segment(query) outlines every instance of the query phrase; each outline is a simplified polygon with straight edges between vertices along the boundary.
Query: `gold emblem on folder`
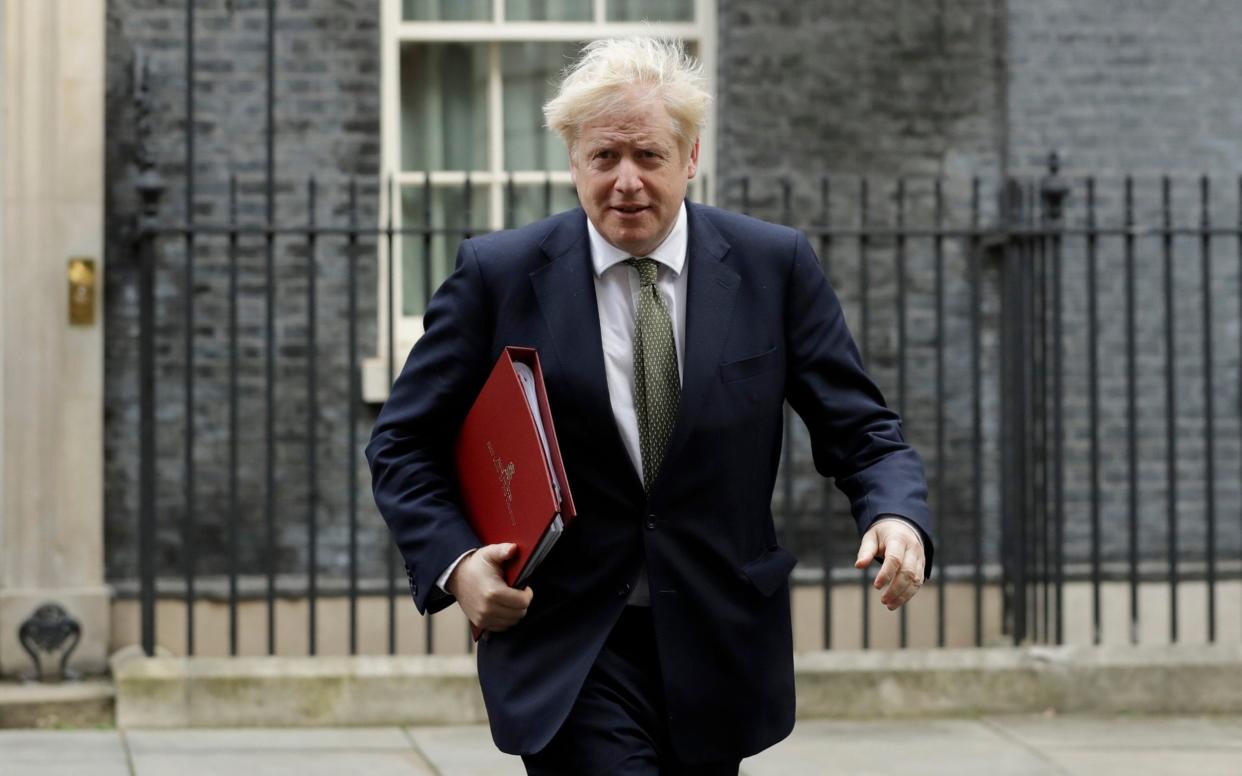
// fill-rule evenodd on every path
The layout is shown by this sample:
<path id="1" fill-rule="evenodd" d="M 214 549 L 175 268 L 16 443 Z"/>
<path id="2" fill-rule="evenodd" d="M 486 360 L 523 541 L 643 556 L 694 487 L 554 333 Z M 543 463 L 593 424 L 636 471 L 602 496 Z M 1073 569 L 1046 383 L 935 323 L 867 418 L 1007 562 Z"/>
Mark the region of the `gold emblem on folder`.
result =
<path id="1" fill-rule="evenodd" d="M 516 526 L 516 520 L 513 512 L 511 483 L 516 470 L 515 462 L 511 461 L 506 465 L 502 459 L 496 455 L 492 444 L 489 440 L 487 447 L 504 493 L 507 511 L 512 525 Z"/>

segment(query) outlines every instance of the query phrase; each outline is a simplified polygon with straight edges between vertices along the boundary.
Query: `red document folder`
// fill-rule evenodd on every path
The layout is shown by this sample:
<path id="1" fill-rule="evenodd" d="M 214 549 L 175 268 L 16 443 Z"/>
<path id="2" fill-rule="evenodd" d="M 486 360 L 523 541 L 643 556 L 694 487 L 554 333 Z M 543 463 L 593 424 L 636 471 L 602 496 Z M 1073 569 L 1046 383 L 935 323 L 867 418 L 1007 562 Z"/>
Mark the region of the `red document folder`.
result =
<path id="1" fill-rule="evenodd" d="M 455 452 L 456 465 L 463 509 L 475 532 L 485 544 L 516 543 L 518 552 L 505 566 L 505 580 L 512 586 L 529 574 L 540 559 L 535 552 L 559 516 L 563 528 L 577 515 L 562 463 L 537 352 L 531 348 L 506 346 L 469 412 L 460 431 Z M 514 364 L 525 364 L 531 370 L 538 413 L 546 441 L 546 451 L 533 410 Z"/>

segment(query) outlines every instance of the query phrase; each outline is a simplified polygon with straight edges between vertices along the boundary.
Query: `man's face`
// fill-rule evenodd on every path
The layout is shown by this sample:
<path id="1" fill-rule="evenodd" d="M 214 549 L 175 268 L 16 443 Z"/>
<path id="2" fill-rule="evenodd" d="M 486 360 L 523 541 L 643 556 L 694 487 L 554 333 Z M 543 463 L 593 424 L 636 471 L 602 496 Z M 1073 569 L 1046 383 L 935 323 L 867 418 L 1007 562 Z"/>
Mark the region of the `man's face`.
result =
<path id="1" fill-rule="evenodd" d="M 571 154 L 571 173 L 581 203 L 593 225 L 608 242 L 634 256 L 646 256 L 662 242 L 675 223 L 690 180 L 697 173 L 698 139 L 686 153 L 681 147 L 666 109 L 658 103 L 633 104 L 625 111 L 585 125 Z"/>

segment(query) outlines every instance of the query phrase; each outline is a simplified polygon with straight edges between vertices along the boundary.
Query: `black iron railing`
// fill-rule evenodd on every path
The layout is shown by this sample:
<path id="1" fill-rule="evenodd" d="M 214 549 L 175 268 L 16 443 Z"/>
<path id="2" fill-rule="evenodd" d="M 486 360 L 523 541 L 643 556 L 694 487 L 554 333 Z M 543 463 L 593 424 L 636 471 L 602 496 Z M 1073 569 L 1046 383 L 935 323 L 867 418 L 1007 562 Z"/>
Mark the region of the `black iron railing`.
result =
<path id="1" fill-rule="evenodd" d="M 1130 178 L 1062 177 L 1055 160 L 1020 177 L 930 180 L 799 174 L 789 179 L 716 180 L 715 196 L 724 206 L 802 228 L 812 237 L 843 304 L 868 368 L 904 418 L 907 435 L 927 458 L 940 568 L 913 606 L 936 608 L 930 625 L 901 612 L 895 644 L 985 643 L 1001 632 L 1014 641 L 1063 642 L 1077 613 L 1066 590 L 1086 591 L 1087 641 L 1103 641 L 1110 585 L 1124 584 L 1128 641 L 1138 641 L 1143 618 L 1167 617 L 1168 641 L 1185 639 L 1184 587 L 1202 584 L 1205 639 L 1217 639 L 1220 619 L 1238 624 L 1242 611 L 1220 611 L 1218 587 L 1242 579 L 1242 401 L 1238 401 L 1242 304 L 1242 178 L 1230 214 L 1208 178 L 1188 182 L 1166 178 L 1144 184 Z M 383 543 L 382 522 L 369 506 L 360 449 L 375 406 L 363 400 L 361 377 L 367 358 L 378 359 L 390 381 L 403 355 L 398 325 L 409 292 L 428 298 L 460 239 L 491 229 L 491 219 L 476 210 L 469 172 L 448 218 L 434 218 L 432 176 L 422 180 L 423 212 L 399 220 L 396 182 L 310 179 L 300 193 L 276 196 L 274 1 L 268 0 L 265 161 L 261 176 L 226 183 L 225 218 L 196 218 L 194 55 L 194 3 L 186 3 L 185 212 L 168 216 L 151 144 L 145 64 L 136 66 L 140 215 L 133 244 L 138 350 L 132 370 L 138 390 L 136 581 L 112 580 L 140 601 L 141 641 L 148 654 L 155 649 L 157 600 L 182 602 L 187 653 L 195 650 L 197 605 L 208 599 L 227 605 L 228 653 L 239 653 L 240 609 L 253 600 L 264 608 L 266 652 L 277 652 L 278 601 L 305 601 L 308 652 L 317 653 L 322 600 L 345 598 L 349 652 L 359 652 L 360 602 L 384 601 L 386 652 L 397 652 L 398 608 L 406 594 L 393 551 L 369 552 L 365 545 Z M 856 544 L 844 502 L 814 473 L 802 426 L 787 412 L 786 445 L 773 507 L 782 539 L 801 555 L 794 592 L 820 591 L 821 644 L 877 644 L 869 574 L 850 567 Z M 516 226 L 520 186 L 510 177 L 501 204 L 504 226 Z M 1143 589 L 1163 586 L 1163 613 L 1141 608 Z M 841 632 L 845 605 L 858 609 L 857 641 Z M 1191 185 L 1198 193 L 1190 214 L 1173 194 Z M 553 175 L 542 186 L 545 212 L 553 210 Z M 418 292 L 397 286 L 407 275 L 419 275 Z M 1238 251 L 1237 269 L 1222 271 L 1230 247 Z M 428 624 L 424 651 L 433 652 L 434 632 Z"/>
<path id="2" fill-rule="evenodd" d="M 1234 505 L 1242 473 L 1218 469 L 1216 449 L 1236 450 L 1241 406 L 1219 413 L 1217 397 L 1230 392 L 1214 378 L 1215 330 L 1236 336 L 1236 319 L 1214 316 L 1213 246 L 1238 239 L 1239 227 L 1212 227 L 1208 181 L 1197 181 L 1200 212 L 1193 226 L 1174 223 L 1171 180 L 1162 180 L 1159 219 L 1154 226 L 1137 220 L 1133 179 L 1124 179 L 1117 222 L 1100 221 L 1096 179 L 1075 179 L 1072 188 L 1084 190 L 1081 221 L 1066 219 L 1072 184 L 1059 174 L 1054 157 L 1045 175 L 990 185 L 984 179 L 919 181 L 821 178 L 813 217 L 800 225 L 812 238 L 842 300 L 864 358 L 928 463 L 942 569 L 921 597 L 935 599 L 934 636 L 919 642 L 946 645 L 950 584 L 969 586 L 973 644 L 985 643 L 985 588 L 1001 586 L 1003 629 L 1015 642 L 1065 640 L 1065 585 L 1089 584 L 1091 641 L 1101 641 L 1103 590 L 1111 579 L 1127 583 L 1131 640 L 1138 640 L 1140 585 L 1157 578 L 1168 586 L 1169 640 L 1179 639 L 1178 584 L 1192 578 L 1205 583 L 1207 639 L 1217 638 L 1217 585 L 1242 573 L 1242 546 L 1221 544 L 1216 491 L 1227 490 Z M 261 511 L 268 650 L 276 652 L 276 598 L 302 596 L 306 602 L 309 652 L 316 652 L 321 519 L 344 520 L 349 536 L 346 580 L 330 579 L 331 595 L 349 598 L 349 650 L 358 650 L 357 601 L 377 594 L 387 599 L 388 651 L 396 652 L 397 602 L 406 595 L 389 551 L 380 569 L 359 560 L 358 536 L 381 529 L 379 516 L 359 513 L 366 486 L 351 466 L 344 515 L 330 516 L 320 501 L 321 450 L 336 449 L 335 459 L 357 459 L 370 412 L 359 391 L 362 357 L 381 355 L 390 380 L 398 369 L 399 259 L 406 239 L 424 247 L 403 268 L 426 272 L 423 290 L 430 294 L 432 267 L 448 260 L 429 249 L 434 234 L 456 240 L 488 230 L 461 219 L 457 226 L 360 223 L 357 184 L 348 186 L 348 217 L 338 225 L 316 223 L 317 182 L 306 182 L 304 224 L 240 221 L 235 181 L 230 184 L 228 223 L 162 223 L 158 218 L 158 181 L 148 175 L 142 188 L 147 204 L 139 241 L 141 434 L 140 585 L 144 647 L 154 648 L 155 600 L 175 584 L 156 564 L 156 520 L 175 514 L 181 528 L 179 593 L 186 608 L 186 643 L 192 651 L 200 552 L 225 552 L 230 652 L 237 652 L 239 578 L 261 571 L 239 565 L 241 514 Z M 847 570 L 855 545 L 843 504 L 813 473 L 801 425 L 788 412 L 785 452 L 774 508 L 782 536 L 803 558 L 794 582 L 822 588 L 822 643 L 831 647 L 841 587 L 853 576 L 862 602 L 873 596 L 870 573 Z M 195 327 L 205 325 L 193 292 L 202 242 L 222 246 L 226 273 L 228 454 L 208 461 L 196 447 Z M 320 273 L 344 272 L 347 326 L 346 391 L 330 398 L 344 406 L 346 433 L 332 439 L 319 431 L 325 397 L 319 386 Z M 278 440 L 272 416 L 281 398 L 277 370 L 278 277 L 302 287 L 304 431 L 299 440 Z M 243 497 L 239 488 L 239 380 L 263 385 L 264 481 L 261 494 Z M 176 400 L 183 405 L 181 504 L 157 505 L 156 409 Z M 798 226 L 793 183 L 742 179 L 722 184 L 721 199 Z M 179 386 L 157 382 L 153 356 L 165 325 L 155 317 L 155 289 L 178 288 L 183 358 Z M 206 467 L 227 469 L 227 542 L 213 550 L 199 541 L 204 516 L 195 492 L 196 472 Z M 304 490 L 305 567 L 299 583 L 278 584 L 277 577 L 298 572 L 281 561 L 282 494 Z M 1154 462 L 1165 467 L 1166 538 L 1143 551 L 1141 479 Z M 262 366 L 243 367 L 238 355 L 239 306 L 248 295 L 263 307 Z M 382 320 L 369 322 L 387 336 L 362 342 L 359 300 L 377 292 L 359 285 L 360 265 L 386 280 Z M 1104 455 L 1124 460 L 1126 499 L 1121 519 L 1105 516 Z M 1162 387 L 1139 367 L 1140 331 L 1164 330 Z M 1156 457 L 1144 455 L 1143 416 L 1153 395 L 1163 398 L 1164 447 Z M 1119 294 L 1100 289 L 1101 244 L 1121 251 Z M 1179 304 L 1197 306 L 1196 363 L 1187 371 Z M 305 447 L 301 480 L 277 477 L 281 445 Z M 1194 408 L 1200 430 L 1187 430 L 1180 384 L 1192 371 L 1201 394 Z M 1139 306 L 1137 285 L 1160 271 L 1163 306 Z M 1120 322 L 1120 350 L 1106 350 L 1100 341 L 1100 328 L 1114 323 L 1100 310 L 1103 299 Z M 242 291 L 238 257 L 248 242 L 265 256 L 261 272 L 252 266 Z M 1198 287 L 1187 285 L 1184 266 L 1186 238 L 1196 247 Z M 1178 545 L 1188 508 L 1202 540 L 1197 548 Z M 873 643 L 869 605 L 859 603 L 861 646 Z M 1190 478 L 1177 467 L 1192 446 L 1199 473 Z M 1067 368 L 1078 369 L 1074 406 L 1067 406 Z M 1067 259 L 1086 285 L 1074 291 L 1064 278 Z M 179 267 L 162 258 L 161 248 L 182 245 Z M 910 623 L 901 612 L 897 645 L 910 644 Z M 1147 242 L 1159 248 L 1159 262 L 1137 260 Z M 1080 455 L 1067 454 L 1067 422 L 1083 431 L 1071 440 Z M 1190 479 L 1203 498 L 1189 500 L 1181 488 Z M 1070 539 L 1066 519 L 1090 526 Z M 300 244 L 300 261 L 275 259 Z M 1102 403 L 1126 408 L 1103 418 Z M 1125 534 L 1125 541 L 1105 541 L 1105 532 Z M 1118 374 L 1104 379 L 1101 361 Z M 1150 566 L 1164 557 L 1163 574 Z"/>

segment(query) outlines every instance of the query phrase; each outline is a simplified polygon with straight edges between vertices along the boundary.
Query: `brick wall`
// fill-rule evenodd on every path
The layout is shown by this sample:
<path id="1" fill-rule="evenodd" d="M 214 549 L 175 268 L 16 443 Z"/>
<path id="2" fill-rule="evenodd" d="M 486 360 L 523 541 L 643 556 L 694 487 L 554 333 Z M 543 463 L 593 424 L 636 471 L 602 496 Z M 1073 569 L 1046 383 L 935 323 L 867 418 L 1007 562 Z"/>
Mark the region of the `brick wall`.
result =
<path id="1" fill-rule="evenodd" d="M 1072 184 L 1067 217 L 1071 226 L 1087 221 L 1087 175 L 1094 176 L 1098 224 L 1120 227 L 1125 221 L 1124 175 L 1134 176 L 1133 221 L 1158 226 L 1164 219 L 1160 175 L 1172 175 L 1171 219 L 1175 226 L 1198 226 L 1202 218 L 1199 175 L 1210 174 L 1209 218 L 1216 225 L 1239 223 L 1239 174 L 1242 170 L 1242 68 L 1238 67 L 1237 41 L 1242 29 L 1242 5 L 1228 0 L 1190 0 L 1176 4 L 1125 0 L 1009 0 L 1009 80 L 1010 166 L 1016 173 L 1036 170 L 1049 149 L 1058 149 Z M 1235 238 L 1217 238 L 1211 246 L 1211 288 L 1205 295 L 1199 239 L 1179 236 L 1170 243 L 1173 265 L 1175 426 L 1177 430 L 1177 538 L 1183 555 L 1202 557 L 1206 544 L 1208 499 L 1203 309 L 1211 308 L 1217 538 L 1222 549 L 1235 554 L 1242 543 L 1239 490 L 1239 331 L 1238 252 Z M 1158 234 L 1134 239 L 1136 337 L 1139 549 L 1141 557 L 1160 558 L 1170 545 L 1166 389 L 1170 351 L 1166 342 L 1164 242 Z M 1128 463 L 1127 342 L 1124 238 L 1117 236 L 1097 240 L 1098 290 L 1102 539 L 1106 557 L 1122 557 L 1129 547 L 1130 468 Z M 1089 476 L 1087 294 L 1088 244 L 1080 237 L 1065 241 L 1065 339 L 1067 395 L 1067 540 L 1079 555 L 1088 544 L 1091 494 Z"/>
<path id="2" fill-rule="evenodd" d="M 1223 0 L 1162 4 L 1121 0 L 869 0 L 720 0 L 717 187 L 720 204 L 803 226 L 824 220 L 823 174 L 832 173 L 828 212 L 834 224 L 852 226 L 862 219 L 861 176 L 868 176 L 867 219 L 874 224 L 896 223 L 898 179 L 906 179 L 905 224 L 930 225 L 935 217 L 931 178 L 943 176 L 946 221 L 963 226 L 971 220 L 969 176 L 982 176 L 980 223 L 995 222 L 999 174 L 1040 175 L 1046 152 L 1059 149 L 1072 184 L 1068 224 L 1086 219 L 1085 174 L 1096 172 L 1099 221 L 1121 222 L 1121 173 L 1137 174 L 1135 222 L 1159 222 L 1158 174 L 1173 173 L 1177 223 L 1197 223 L 1197 184 L 1186 176 L 1212 172 L 1214 223 L 1235 223 L 1242 142 L 1236 50 L 1242 6 Z M 856 238 L 817 242 L 876 380 L 905 417 L 907 433 L 946 487 L 933 493 L 945 561 L 973 558 L 969 245 L 961 239 L 874 239 L 866 248 L 868 325 L 863 326 L 863 249 Z M 169 187 L 160 214 L 172 222 L 185 217 L 184 3 L 167 0 L 112 0 L 108 7 L 108 228 L 106 425 L 108 574 L 115 580 L 134 574 L 137 497 L 136 306 L 126 228 L 134 213 L 132 61 L 139 48 L 151 59 L 154 157 Z M 345 186 L 355 176 L 360 184 L 360 222 L 373 225 L 378 207 L 379 41 L 377 0 L 277 3 L 276 219 L 305 220 L 305 180 L 319 179 L 318 221 L 345 220 Z M 283 572 L 305 568 L 308 489 L 319 494 L 320 568 L 338 575 L 347 564 L 346 472 L 357 472 L 364 569 L 377 570 L 388 541 L 371 503 L 362 459 L 346 450 L 345 256 L 339 239 L 323 239 L 318 251 L 319 479 L 307 481 L 306 249 L 292 239 L 276 240 L 277 562 Z M 242 220 L 264 217 L 266 3 L 249 0 L 197 2 L 195 219 L 226 219 L 229 174 L 237 174 Z M 227 526 L 227 250 L 222 238 L 203 238 L 195 249 L 196 442 L 200 572 L 220 571 Z M 182 567 L 184 400 L 183 239 L 164 238 L 158 291 L 160 568 L 171 574 Z M 1179 461 L 1179 540 L 1194 555 L 1204 544 L 1203 296 L 1197 240 L 1174 240 Z M 1142 553 L 1155 559 L 1165 551 L 1163 245 L 1157 237 L 1136 240 Z M 261 239 L 246 238 L 240 253 L 242 571 L 263 569 L 265 253 Z M 1102 467 L 1106 558 L 1126 552 L 1124 241 L 1113 237 L 1098 241 Z M 1222 542 L 1238 547 L 1238 444 L 1239 324 L 1236 240 L 1214 243 L 1213 282 L 1217 507 Z M 1086 241 L 1067 237 L 1064 255 L 1068 541 L 1073 558 L 1087 557 Z M 823 535 L 824 483 L 812 472 L 806 437 L 795 419 L 789 487 L 779 483 L 774 506 L 786 537 L 804 561 L 816 561 L 826 538 L 836 559 L 852 555 L 855 539 L 840 496 L 831 498 L 832 534 Z M 984 543 L 994 548 L 998 537 L 999 265 L 993 255 L 980 262 L 983 409 Z M 368 243 L 357 253 L 360 356 L 375 343 L 375 245 Z M 899 364 L 898 261 L 906 262 L 905 369 Z M 944 265 L 945 323 L 939 330 L 933 314 L 938 248 Z M 946 381 L 943 399 L 935 390 L 935 352 L 943 342 Z M 936 414 L 944 402 L 945 454 L 936 454 Z M 375 410 L 362 407 L 357 438 L 365 441 Z"/>
<path id="3" fill-rule="evenodd" d="M 164 221 L 185 219 L 185 3 L 153 0 L 112 0 L 108 5 L 108 284 L 106 290 L 106 535 L 109 578 L 125 578 L 135 571 L 137 508 L 137 303 L 126 227 L 136 210 L 133 189 L 135 126 L 132 64 L 139 49 L 150 57 L 153 155 L 168 187 L 159 213 Z M 362 456 L 347 450 L 347 256 L 342 238 L 321 238 L 317 251 L 318 480 L 307 476 L 308 406 L 307 248 L 301 239 L 279 237 L 274 243 L 276 286 L 275 343 L 277 564 L 282 572 L 305 569 L 308 492 L 314 487 L 320 500 L 319 561 L 324 571 L 340 573 L 347 565 L 346 477 L 352 465 L 360 478 L 359 506 L 363 565 L 373 569 L 388 541 L 370 498 Z M 324 3 L 278 2 L 275 71 L 275 218 L 298 225 L 307 222 L 307 181 L 313 174 L 319 186 L 315 216 L 320 224 L 347 222 L 349 181 L 359 181 L 359 223 L 374 226 L 378 203 L 379 133 L 379 33 L 377 0 Z M 228 218 L 229 175 L 237 175 L 239 220 L 257 224 L 265 219 L 266 99 L 266 3 L 249 0 L 196 1 L 195 156 L 194 219 L 218 223 Z M 195 408 L 198 571 L 221 573 L 228 534 L 228 252 L 225 238 L 200 238 L 195 245 Z M 163 574 L 183 569 L 184 463 L 184 240 L 172 236 L 161 240 L 157 295 L 158 482 L 159 568 Z M 240 241 L 239 278 L 241 569 L 253 573 L 266 568 L 264 551 L 266 290 L 264 238 L 251 236 Z M 360 357 L 371 355 L 375 346 L 376 246 L 368 239 L 357 253 Z M 357 427 L 360 443 L 365 442 L 375 415 L 362 406 Z"/>
<path id="4" fill-rule="evenodd" d="M 860 176 L 868 176 L 867 220 L 870 224 L 895 225 L 898 178 L 906 177 L 905 225 L 930 226 L 935 214 L 931 177 L 951 179 L 943 191 L 946 221 L 966 225 L 971 219 L 969 175 L 985 177 L 979 218 L 984 224 L 993 219 L 996 177 L 1003 157 L 1004 74 L 1001 66 L 1003 18 L 993 0 L 956 0 L 947 3 L 837 0 L 755 2 L 724 0 L 719 8 L 718 140 L 719 199 L 723 205 L 801 226 L 824 221 L 823 174 L 832 173 L 827 216 L 837 226 L 855 227 L 863 217 Z M 871 372 L 892 404 L 903 411 L 906 434 L 923 456 L 931 474 L 943 473 L 948 487 L 932 494 L 944 560 L 968 562 L 974 550 L 969 277 L 966 244 L 960 240 L 943 240 L 945 314 L 944 331 L 936 333 L 934 314 L 936 246 L 930 239 L 908 240 L 900 249 L 892 239 L 874 241 L 866 247 L 868 316 L 863 325 L 862 252 L 857 238 L 818 244 Z M 857 538 L 842 496 L 829 494 L 832 519 L 825 522 L 825 488 L 813 469 L 808 440 L 799 420 L 785 460 L 795 474 L 789 488 L 778 485 L 774 508 L 785 538 L 807 562 L 817 562 L 824 547 L 840 563 L 856 553 Z M 983 313 L 984 475 L 996 483 L 996 266 L 984 262 L 980 279 L 988 306 Z M 898 350 L 901 339 L 896 266 L 902 249 L 906 268 L 904 392 Z M 998 529 L 997 489 L 985 490 L 984 543 L 995 549 Z M 935 390 L 935 351 L 942 340 L 947 380 L 942 397 Z M 937 407 L 943 405 L 947 438 L 943 462 L 936 453 Z M 781 181 L 791 186 L 787 209 Z"/>

